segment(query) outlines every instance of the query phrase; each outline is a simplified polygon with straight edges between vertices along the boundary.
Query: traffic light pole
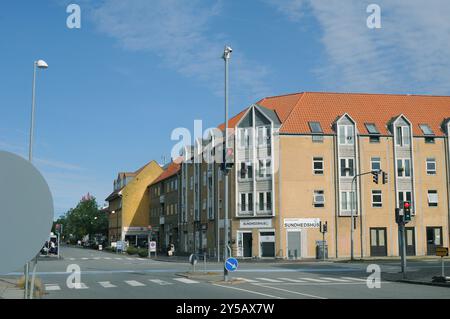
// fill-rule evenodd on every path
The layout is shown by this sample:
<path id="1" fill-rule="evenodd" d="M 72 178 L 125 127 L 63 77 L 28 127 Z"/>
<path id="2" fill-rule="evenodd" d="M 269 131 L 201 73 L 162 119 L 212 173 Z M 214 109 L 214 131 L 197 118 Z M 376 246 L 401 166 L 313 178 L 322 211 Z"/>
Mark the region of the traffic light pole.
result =
<path id="1" fill-rule="evenodd" d="M 228 253 L 229 232 L 228 217 L 228 173 L 226 170 L 226 155 L 223 159 L 225 168 L 224 173 L 224 209 L 224 281 L 228 282 L 228 271 L 225 266 L 225 263 L 229 256 Z M 228 64 L 231 53 L 231 49 L 229 47 L 225 47 L 223 58 L 225 62 L 225 127 L 224 131 L 225 135 L 225 141 L 224 145 L 225 149 L 224 156 L 228 150 Z"/>
<path id="2" fill-rule="evenodd" d="M 407 268 L 406 259 L 406 243 L 405 236 L 406 238 L 405 229 L 405 222 L 403 221 L 399 223 L 399 230 L 401 250 L 400 249 L 401 255 L 401 271 L 403 275 L 403 278 L 406 279 L 406 266 Z"/>

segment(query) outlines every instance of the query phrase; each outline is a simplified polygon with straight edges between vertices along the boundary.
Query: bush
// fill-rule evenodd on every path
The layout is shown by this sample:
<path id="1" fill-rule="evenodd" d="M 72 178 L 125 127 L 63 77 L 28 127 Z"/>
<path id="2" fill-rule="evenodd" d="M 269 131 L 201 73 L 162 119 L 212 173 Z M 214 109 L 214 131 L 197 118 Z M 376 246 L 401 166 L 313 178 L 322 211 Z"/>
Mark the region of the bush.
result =
<path id="1" fill-rule="evenodd" d="M 138 250 L 138 255 L 141 257 L 147 257 L 148 255 L 148 250 L 143 248 L 139 249 Z"/>
<path id="2" fill-rule="evenodd" d="M 128 247 L 126 251 L 128 253 L 126 254 L 133 255 L 137 254 L 138 251 L 137 248 L 136 248 L 132 246 Z"/>

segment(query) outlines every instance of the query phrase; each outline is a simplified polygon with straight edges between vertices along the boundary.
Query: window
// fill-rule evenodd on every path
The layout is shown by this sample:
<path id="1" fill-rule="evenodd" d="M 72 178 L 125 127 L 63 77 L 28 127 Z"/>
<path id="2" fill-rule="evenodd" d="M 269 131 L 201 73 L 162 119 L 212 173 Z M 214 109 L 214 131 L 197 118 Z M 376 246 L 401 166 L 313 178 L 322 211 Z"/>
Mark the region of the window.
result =
<path id="1" fill-rule="evenodd" d="M 270 129 L 270 127 L 266 126 L 259 126 L 261 127 L 257 127 L 257 137 L 258 147 L 261 147 L 270 146 L 271 142 Z"/>
<path id="2" fill-rule="evenodd" d="M 240 128 L 238 132 L 239 146 L 242 148 L 248 148 L 251 144 L 250 132 L 250 128 Z"/>
<path id="3" fill-rule="evenodd" d="M 397 162 L 397 171 L 398 177 L 409 177 L 411 176 L 411 172 L 410 159 L 398 159 Z"/>
<path id="4" fill-rule="evenodd" d="M 323 134 L 323 131 L 320 123 L 318 122 L 308 122 L 311 132 L 311 133 L 316 134 Z"/>
<path id="5" fill-rule="evenodd" d="M 341 203 L 340 208 L 341 206 L 341 211 L 349 211 L 353 209 L 355 209 L 356 205 L 355 192 L 353 191 L 342 191 L 341 194 Z"/>
<path id="6" fill-rule="evenodd" d="M 324 207 L 325 202 L 324 191 L 322 190 L 315 190 L 314 192 L 313 199 L 313 203 L 314 207 L 319 208 Z"/>
<path id="7" fill-rule="evenodd" d="M 323 157 L 314 157 L 313 160 L 313 173 L 316 175 L 323 175 L 324 173 L 324 162 Z"/>
<path id="8" fill-rule="evenodd" d="M 270 192 L 259 192 L 258 210 L 261 211 L 271 211 L 272 209 L 272 199 L 271 197 L 272 193 Z"/>
<path id="9" fill-rule="evenodd" d="M 239 211 L 242 212 L 252 212 L 253 210 L 253 193 L 241 193 L 240 196 L 240 201 L 239 205 L 240 207 Z"/>
<path id="10" fill-rule="evenodd" d="M 372 143 L 379 143 L 380 141 L 380 136 L 378 135 L 370 135 L 369 138 L 369 142 Z"/>
<path id="11" fill-rule="evenodd" d="M 429 125 L 425 124 L 419 124 L 419 126 L 421 129 L 424 135 L 433 135 L 433 136 L 435 135 L 433 131 L 432 130 Z"/>
<path id="12" fill-rule="evenodd" d="M 431 207 L 437 207 L 438 205 L 438 194 L 436 190 L 428 190 L 428 206 Z"/>
<path id="13" fill-rule="evenodd" d="M 427 158 L 426 161 L 426 171 L 427 175 L 436 175 L 436 160 L 433 158 Z"/>
<path id="14" fill-rule="evenodd" d="M 253 168 L 251 162 L 247 163 L 243 162 L 241 162 L 240 175 L 239 175 L 241 179 L 252 179 L 253 177 Z"/>
<path id="15" fill-rule="evenodd" d="M 271 160 L 269 159 L 262 159 L 258 160 L 258 177 L 261 178 L 269 178 L 271 175 Z"/>
<path id="16" fill-rule="evenodd" d="M 380 133 L 375 124 L 373 123 L 365 123 L 366 128 L 369 134 L 379 135 Z"/>
<path id="17" fill-rule="evenodd" d="M 409 127 L 407 126 L 400 126 L 396 127 L 396 145 L 401 146 L 406 146 L 410 145 L 411 140 L 411 136 Z"/>
<path id="18" fill-rule="evenodd" d="M 372 207 L 382 207 L 382 191 L 380 190 L 372 190 Z"/>
<path id="19" fill-rule="evenodd" d="M 354 159 L 352 158 L 341 158 L 340 161 L 340 176 L 343 177 L 353 177 L 354 175 Z"/>
<path id="20" fill-rule="evenodd" d="M 381 159 L 378 157 L 372 157 L 371 160 L 371 171 L 380 171 L 381 169 Z"/>
<path id="21" fill-rule="evenodd" d="M 318 122 L 308 122 L 312 134 L 312 141 L 320 143 L 323 142 L 323 130 L 320 123 Z"/>
<path id="22" fill-rule="evenodd" d="M 339 144 L 344 145 L 350 145 L 354 144 L 354 127 L 351 125 L 339 125 L 339 132 L 338 130 L 339 138 Z"/>

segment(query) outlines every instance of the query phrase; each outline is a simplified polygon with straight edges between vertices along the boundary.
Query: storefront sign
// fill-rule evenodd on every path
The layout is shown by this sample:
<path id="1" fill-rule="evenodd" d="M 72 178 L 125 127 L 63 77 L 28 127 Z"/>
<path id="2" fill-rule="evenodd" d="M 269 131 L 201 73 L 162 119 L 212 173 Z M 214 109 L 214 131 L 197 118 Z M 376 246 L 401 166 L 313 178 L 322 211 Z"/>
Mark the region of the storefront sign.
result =
<path id="1" fill-rule="evenodd" d="M 320 226 L 320 219 L 318 218 L 288 218 L 284 219 L 284 227 L 287 229 L 300 229 L 315 228 L 319 228 Z"/>
<path id="2" fill-rule="evenodd" d="M 272 220 L 270 219 L 244 219 L 240 221 L 240 228 L 268 228 L 272 227 Z"/>
<path id="3" fill-rule="evenodd" d="M 124 227 L 124 231 L 127 232 L 146 232 L 148 231 L 146 227 Z"/>

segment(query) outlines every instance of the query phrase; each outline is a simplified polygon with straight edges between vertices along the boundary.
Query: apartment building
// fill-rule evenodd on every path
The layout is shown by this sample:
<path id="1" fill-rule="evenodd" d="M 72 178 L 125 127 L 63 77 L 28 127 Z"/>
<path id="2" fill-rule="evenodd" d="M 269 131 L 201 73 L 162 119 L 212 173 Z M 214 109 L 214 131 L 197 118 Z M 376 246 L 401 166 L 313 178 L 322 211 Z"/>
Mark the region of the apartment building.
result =
<path id="1" fill-rule="evenodd" d="M 180 195 L 179 189 L 180 177 L 180 163 L 172 162 L 164 167 L 164 171 L 148 186 L 149 210 L 149 220 L 152 227 L 152 239 L 157 242 L 157 246 L 160 251 L 165 251 L 170 244 L 174 244 L 176 252 L 180 246 L 179 235 L 178 222 Z"/>
<path id="2" fill-rule="evenodd" d="M 130 245 L 143 246 L 147 239 L 149 220 L 148 208 L 149 206 L 149 199 L 147 195 L 147 186 L 157 178 L 163 171 L 157 162 L 151 161 L 134 172 L 123 172 L 119 173 L 117 179 L 114 180 L 113 192 L 105 199 L 109 204 L 107 209 L 109 218 L 108 235 L 109 242 L 115 242 L 119 240 L 128 241 Z"/>

